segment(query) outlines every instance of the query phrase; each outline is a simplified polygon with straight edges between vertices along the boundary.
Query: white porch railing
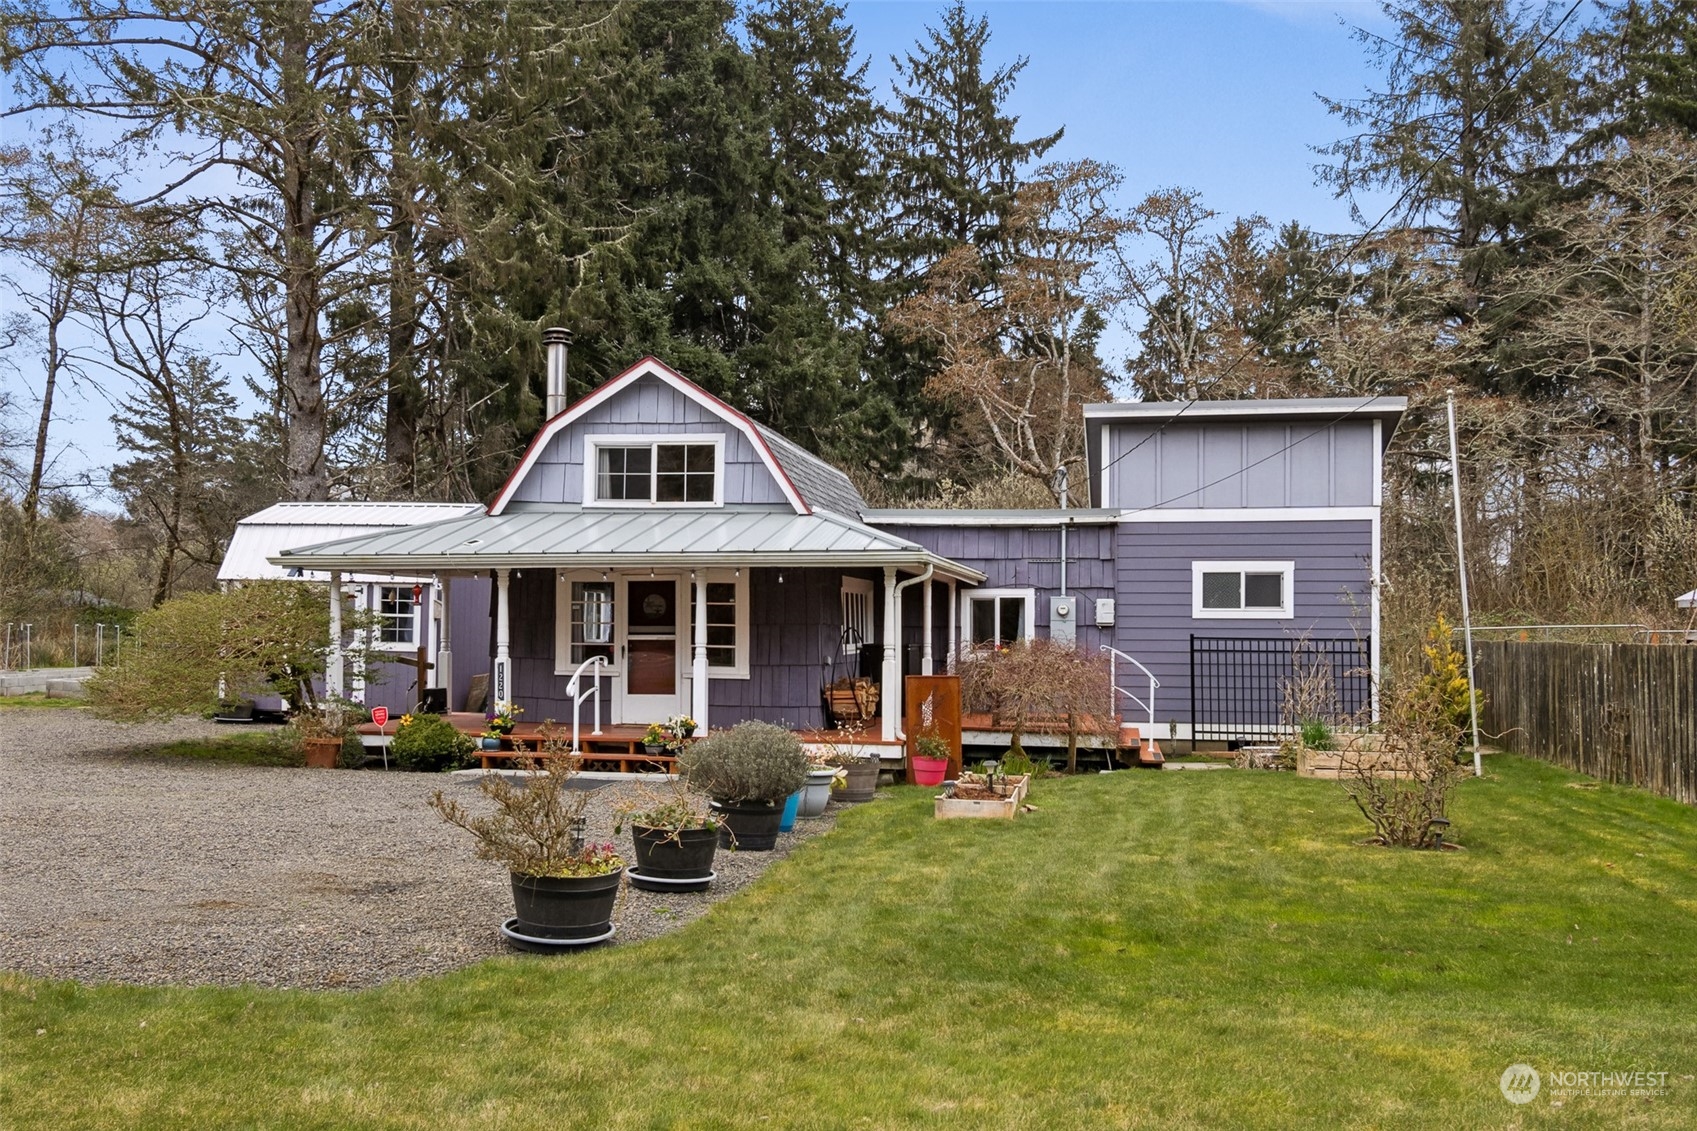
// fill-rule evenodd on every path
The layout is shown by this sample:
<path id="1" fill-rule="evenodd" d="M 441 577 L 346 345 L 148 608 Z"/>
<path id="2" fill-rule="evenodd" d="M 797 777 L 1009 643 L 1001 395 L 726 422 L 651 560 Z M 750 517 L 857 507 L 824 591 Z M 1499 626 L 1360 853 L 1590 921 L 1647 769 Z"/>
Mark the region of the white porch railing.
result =
<path id="1" fill-rule="evenodd" d="M 1155 693 L 1160 685 L 1158 680 L 1148 668 L 1133 657 L 1110 646 L 1103 645 L 1102 650 L 1110 655 L 1110 678 L 1116 695 L 1124 696 L 1147 712 L 1151 737 L 1155 723 Z M 1148 680 L 1147 700 L 1128 690 L 1120 686 L 1118 679 L 1118 661 L 1123 661 L 1136 667 Z"/>
<path id="2" fill-rule="evenodd" d="M 605 657 L 597 655 L 589 658 L 578 667 L 568 681 L 566 692 L 572 703 L 572 735 L 571 752 L 574 756 L 580 752 L 580 736 L 581 706 L 586 699 L 593 697 L 595 701 L 594 725 L 591 734 L 596 737 L 602 734 L 601 717 L 602 713 L 601 680 L 608 662 Z M 589 688 L 582 689 L 583 676 L 589 672 Z"/>

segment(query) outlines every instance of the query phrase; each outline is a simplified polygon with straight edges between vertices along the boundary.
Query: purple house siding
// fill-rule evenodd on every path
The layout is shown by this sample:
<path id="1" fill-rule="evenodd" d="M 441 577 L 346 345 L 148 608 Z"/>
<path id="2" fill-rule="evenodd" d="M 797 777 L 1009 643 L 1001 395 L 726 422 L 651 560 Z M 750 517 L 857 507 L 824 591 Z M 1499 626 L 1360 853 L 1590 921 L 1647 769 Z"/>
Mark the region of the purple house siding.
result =
<path id="1" fill-rule="evenodd" d="M 492 612 L 492 583 L 487 577 L 461 577 L 449 579 L 450 644 L 453 652 L 453 675 L 449 698 L 449 709 L 457 710 L 463 707 L 472 677 L 491 672 Z"/>
<path id="2" fill-rule="evenodd" d="M 1060 535 L 1057 526 L 947 526 L 881 524 L 879 528 L 919 543 L 935 553 L 986 573 L 984 588 L 1032 588 L 1036 590 L 1035 627 L 1039 636 L 1049 635 L 1049 598 L 1060 594 Z M 1087 649 L 1113 643 L 1111 631 L 1094 627 L 1094 600 L 1116 597 L 1114 525 L 1074 525 L 1067 530 L 1068 594 L 1079 600 L 1078 643 Z M 916 585 L 904 594 L 903 620 L 905 643 L 920 643 L 921 596 Z M 940 585 L 934 599 L 937 637 L 934 647 L 939 668 L 950 650 L 946 639 L 948 615 L 946 591 Z"/>
<path id="3" fill-rule="evenodd" d="M 1190 636 L 1277 638 L 1298 636 L 1360 638 L 1369 636 L 1371 522 L 1360 520 L 1276 522 L 1222 522 L 1122 523 L 1117 531 L 1118 601 L 1115 646 L 1147 665 L 1161 682 L 1156 705 L 1157 726 L 1163 731 L 1167 721 L 1189 724 Z M 1192 562 L 1211 560 L 1293 560 L 1293 620 L 1195 619 L 1192 615 Z"/>
<path id="4" fill-rule="evenodd" d="M 515 488 L 514 501 L 582 503 L 585 436 L 603 434 L 643 436 L 677 433 L 720 435 L 724 437 L 723 502 L 728 503 L 785 504 L 786 499 L 749 439 L 717 415 L 653 376 L 644 376 L 605 403 L 595 406 L 551 439 L 527 477 Z"/>
<path id="5" fill-rule="evenodd" d="M 1093 479 L 1094 505 L 1128 509 L 1196 509 L 1374 505 L 1374 423 L 1370 420 L 1353 420 L 1327 425 L 1306 421 L 1255 423 L 1106 423 L 1107 501 L 1100 500 L 1100 484 Z"/>

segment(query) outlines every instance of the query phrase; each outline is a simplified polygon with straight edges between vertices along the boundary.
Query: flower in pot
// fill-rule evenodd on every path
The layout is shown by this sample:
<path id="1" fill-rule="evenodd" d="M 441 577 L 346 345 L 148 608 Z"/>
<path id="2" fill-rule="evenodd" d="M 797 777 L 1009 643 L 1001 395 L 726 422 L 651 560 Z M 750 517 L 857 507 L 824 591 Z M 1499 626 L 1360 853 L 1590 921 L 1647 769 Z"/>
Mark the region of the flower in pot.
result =
<path id="1" fill-rule="evenodd" d="M 862 739 L 863 729 L 858 725 L 839 725 L 834 739 L 823 740 L 815 749 L 819 753 L 812 759 L 819 765 L 827 765 L 839 768 L 841 773 L 834 787 L 836 800 L 843 803 L 857 803 L 871 800 L 875 794 L 881 766 L 877 753 L 863 753 L 856 749 Z"/>
<path id="2" fill-rule="evenodd" d="M 475 815 L 460 802 L 437 789 L 428 802 L 447 821 L 474 835 L 477 857 L 502 864 L 510 873 L 516 916 L 503 930 L 522 941 L 573 945 L 608 938 L 626 863 L 611 843 L 586 841 L 584 812 L 592 793 L 570 786 L 580 761 L 552 740 L 543 747 L 549 756 L 540 770 L 534 760 L 522 760 L 529 780 L 514 781 L 498 773 L 485 774 L 477 787 L 494 805 L 494 811 Z"/>
<path id="3" fill-rule="evenodd" d="M 651 722 L 644 734 L 643 743 L 646 753 L 658 754 L 673 748 L 677 745 L 677 736 L 667 723 Z"/>
<path id="4" fill-rule="evenodd" d="M 687 715 L 676 715 L 667 720 L 666 728 L 672 732 L 678 742 L 691 738 L 698 727 L 696 720 Z"/>
<path id="5" fill-rule="evenodd" d="M 323 710 L 303 709 L 297 713 L 292 721 L 299 739 L 306 766 L 310 768 L 337 768 L 341 759 L 345 737 L 344 712 L 339 705 L 326 704 Z"/>
<path id="6" fill-rule="evenodd" d="M 948 742 L 933 734 L 923 734 L 916 739 L 913 766 L 915 783 L 924 786 L 935 786 L 943 783 L 952 751 Z"/>
<path id="7" fill-rule="evenodd" d="M 748 721 L 726 730 L 719 730 L 686 748 L 679 756 L 679 768 L 690 787 L 710 796 L 720 821 L 720 845 L 760 851 L 774 848 L 785 799 L 806 784 L 808 763 L 799 739 L 786 729 L 766 722 Z"/>
<path id="8" fill-rule="evenodd" d="M 512 704 L 508 704 L 500 710 L 488 712 L 485 717 L 486 723 L 485 736 L 503 738 L 511 735 L 516 726 L 518 716 L 523 713 L 522 708 Z"/>
<path id="9" fill-rule="evenodd" d="M 634 797 L 619 806 L 618 832 L 630 825 L 636 861 L 629 874 L 633 885 L 646 890 L 705 890 L 715 875 L 711 866 L 718 842 L 718 820 L 701 800 L 690 794 L 679 779 L 672 778 L 664 791 L 639 782 Z"/>

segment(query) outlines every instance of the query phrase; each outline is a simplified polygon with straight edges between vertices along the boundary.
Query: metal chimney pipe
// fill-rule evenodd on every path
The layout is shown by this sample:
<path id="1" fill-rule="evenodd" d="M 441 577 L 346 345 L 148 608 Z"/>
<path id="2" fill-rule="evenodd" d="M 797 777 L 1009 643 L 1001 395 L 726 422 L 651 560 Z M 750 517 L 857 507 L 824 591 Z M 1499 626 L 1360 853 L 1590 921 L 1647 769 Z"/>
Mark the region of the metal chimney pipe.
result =
<path id="1" fill-rule="evenodd" d="M 568 404 L 567 387 L 567 363 L 568 349 L 574 336 L 571 330 L 559 327 L 551 327 L 543 330 L 543 341 L 546 347 L 547 363 L 546 402 L 546 417 L 550 419 L 564 411 Z"/>

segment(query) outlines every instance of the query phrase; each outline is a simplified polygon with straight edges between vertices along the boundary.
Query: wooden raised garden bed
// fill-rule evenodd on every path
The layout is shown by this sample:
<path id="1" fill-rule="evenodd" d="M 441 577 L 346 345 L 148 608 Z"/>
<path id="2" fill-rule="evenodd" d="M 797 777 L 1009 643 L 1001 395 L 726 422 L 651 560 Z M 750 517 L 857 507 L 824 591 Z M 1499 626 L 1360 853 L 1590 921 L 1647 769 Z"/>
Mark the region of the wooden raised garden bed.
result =
<path id="1" fill-rule="evenodd" d="M 1012 819 L 1018 812 L 1028 792 L 1029 775 L 1015 775 L 999 780 L 995 792 L 989 788 L 980 774 L 965 773 L 959 780 L 949 783 L 942 794 L 934 798 L 934 816 L 938 819 Z"/>

